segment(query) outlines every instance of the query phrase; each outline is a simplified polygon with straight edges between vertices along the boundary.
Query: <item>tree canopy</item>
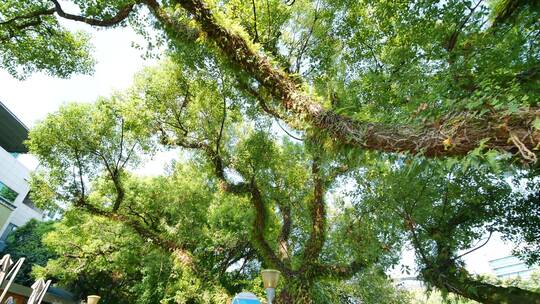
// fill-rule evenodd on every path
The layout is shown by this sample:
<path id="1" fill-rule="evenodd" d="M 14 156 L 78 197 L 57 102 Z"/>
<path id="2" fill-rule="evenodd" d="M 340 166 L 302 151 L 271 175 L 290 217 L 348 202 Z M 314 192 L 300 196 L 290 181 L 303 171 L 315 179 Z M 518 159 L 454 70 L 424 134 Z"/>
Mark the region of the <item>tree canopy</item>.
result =
<path id="1" fill-rule="evenodd" d="M 267 116 L 241 101 L 250 97 L 234 87 L 234 78 L 227 77 L 219 66 L 200 73 L 195 67 L 180 69 L 175 61 L 168 60 L 155 67 L 146 69 L 137 76 L 130 90 L 92 104 L 66 104 L 31 130 L 28 146 L 44 165 L 32 178 L 34 200 L 43 208 L 66 211 L 62 225 L 45 239 L 61 258 L 50 262 L 40 273 L 60 277 L 65 285 L 77 286 L 81 292 L 89 292 L 97 286 L 86 286 L 87 279 L 98 277 L 116 287 L 107 301 L 133 301 L 142 293 L 141 303 L 157 297 L 164 301 L 218 303 L 244 288 L 258 290 L 255 279 L 261 267 L 277 268 L 284 276 L 279 301 L 283 303 L 326 303 L 370 296 L 359 286 L 397 263 L 404 243 L 409 240 L 416 250 L 422 278 L 434 287 L 480 301 L 492 301 L 476 294 L 494 294 L 502 300 L 507 293 L 534 302 L 539 295 L 522 289 L 489 285 L 467 275 L 461 262 L 462 250 L 468 250 L 487 233 L 517 231 L 515 237 L 529 238 L 527 231 L 534 231 L 534 224 L 511 220 L 527 217 L 528 192 L 515 191 L 505 177 L 509 174 L 521 179 L 521 168 L 503 170 L 500 164 L 508 161 L 495 154 L 476 153 L 464 159 L 433 160 L 417 156 L 383 155 L 356 151 L 330 145 L 321 134 L 305 133 L 299 138 Z M 142 160 L 159 149 L 178 148 L 182 156 L 163 177 L 145 178 L 132 173 Z M 168 271 L 159 279 L 152 276 L 158 259 L 166 262 Z M 450 289 L 447 278 L 456 279 Z M 113 229 L 110 233 L 103 230 L 104 225 Z"/>
<path id="2" fill-rule="evenodd" d="M 58 21 L 63 19 L 86 23 L 98 27 L 133 27 L 148 38 L 149 46 L 164 46 L 172 55 L 184 58 L 182 64 L 193 65 L 204 70 L 209 60 L 228 66 L 227 73 L 237 78 L 235 86 L 254 95 L 262 110 L 285 121 L 301 130 L 312 127 L 322 130 L 338 143 L 377 151 L 422 153 L 429 156 L 463 155 L 479 147 L 517 153 L 527 161 L 536 161 L 534 150 L 539 141 L 537 113 L 538 80 L 538 4 L 534 1 L 415 1 L 396 3 L 384 1 L 233 1 L 193 0 L 159 1 L 153 0 L 71 1 L 80 12 L 68 13 L 59 1 L 6 1 L 0 9 L 3 65 L 15 76 L 23 77 L 32 71 L 40 70 L 64 77 L 76 72 L 89 72 L 92 63 L 87 36 L 71 32 Z M 47 47 L 33 47 L 29 41 L 48 41 Z"/>
<path id="3" fill-rule="evenodd" d="M 216 79 L 179 69 L 172 63 L 165 63 L 163 67 L 148 69 L 139 75 L 132 90 L 110 100 L 100 100 L 94 104 L 69 104 L 49 116 L 31 131 L 30 148 L 46 166 L 33 179 L 36 201 L 49 208 L 65 205 L 120 224 L 144 240 L 172 254 L 180 264 L 206 288 L 210 282 L 235 290 L 234 284 L 226 282 L 226 277 L 231 276 L 230 267 L 241 261 L 240 275 L 255 260 L 255 270 L 262 264 L 282 271 L 287 286 L 281 294 L 285 301 L 311 301 L 310 292 L 317 291 L 322 298 L 339 295 L 326 284 L 335 284 L 353 276 L 361 270 L 389 265 L 384 256 L 395 256 L 395 251 L 381 252 L 385 241 L 365 227 L 359 239 L 348 239 L 343 231 L 351 219 L 340 214 L 328 214 L 327 200 L 339 177 L 348 171 L 333 163 L 333 159 L 315 142 L 306 146 L 268 131 L 272 123 L 258 114 L 241 115 L 247 109 L 234 101 L 238 94 L 225 78 Z M 141 179 L 128 171 L 139 163 L 136 156 L 151 152 L 159 145 L 184 148 L 189 154 L 187 162 L 180 162 L 165 176 L 150 180 Z M 223 106 L 219 108 L 210 105 L 220 98 Z M 81 263 L 75 258 L 73 267 Z M 84 237 L 81 241 L 92 241 Z"/>

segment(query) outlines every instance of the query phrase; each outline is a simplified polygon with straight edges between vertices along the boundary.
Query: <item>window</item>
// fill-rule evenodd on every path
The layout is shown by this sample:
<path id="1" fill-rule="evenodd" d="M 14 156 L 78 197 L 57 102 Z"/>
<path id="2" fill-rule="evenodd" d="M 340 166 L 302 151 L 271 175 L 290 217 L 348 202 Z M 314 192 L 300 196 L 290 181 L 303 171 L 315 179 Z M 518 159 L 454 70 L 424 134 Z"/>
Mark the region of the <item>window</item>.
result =
<path id="1" fill-rule="evenodd" d="M 12 223 L 9 223 L 4 232 L 0 238 L 0 240 L 5 241 L 11 232 L 15 231 L 18 227 L 18 226 Z"/>
<path id="2" fill-rule="evenodd" d="M 35 205 L 31 199 L 30 196 L 30 191 L 25 197 L 23 201 L 24 204 L 36 211 L 41 212 L 41 210 L 35 206 Z"/>
<path id="3" fill-rule="evenodd" d="M 18 193 L 13 190 L 4 184 L 5 183 L 0 182 L 0 199 L 2 199 L 6 201 L 11 204 L 13 204 L 18 195 Z"/>

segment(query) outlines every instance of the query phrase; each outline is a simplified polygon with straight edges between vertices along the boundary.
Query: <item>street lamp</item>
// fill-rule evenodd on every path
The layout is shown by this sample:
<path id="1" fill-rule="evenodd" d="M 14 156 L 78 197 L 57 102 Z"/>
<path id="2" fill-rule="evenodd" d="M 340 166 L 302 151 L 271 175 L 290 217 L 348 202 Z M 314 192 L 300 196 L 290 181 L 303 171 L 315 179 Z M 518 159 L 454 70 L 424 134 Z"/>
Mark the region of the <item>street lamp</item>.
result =
<path id="1" fill-rule="evenodd" d="M 97 304 L 101 297 L 97 295 L 91 295 L 87 297 L 87 304 Z"/>
<path id="2" fill-rule="evenodd" d="M 275 297 L 275 289 L 277 285 L 279 279 L 280 273 L 278 270 L 270 269 L 266 269 L 261 271 L 262 278 L 263 282 L 266 292 L 267 296 L 268 304 L 272 304 L 273 301 Z"/>

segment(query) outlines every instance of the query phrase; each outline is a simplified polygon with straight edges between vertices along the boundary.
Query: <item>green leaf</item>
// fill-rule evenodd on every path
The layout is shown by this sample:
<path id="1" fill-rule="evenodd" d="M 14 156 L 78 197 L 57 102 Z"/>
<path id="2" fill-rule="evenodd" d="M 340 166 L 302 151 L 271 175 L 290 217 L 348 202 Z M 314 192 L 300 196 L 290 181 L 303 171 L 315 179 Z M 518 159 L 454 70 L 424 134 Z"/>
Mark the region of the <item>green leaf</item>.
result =
<path id="1" fill-rule="evenodd" d="M 540 130 L 540 118 L 536 117 L 533 123 L 533 127 L 538 130 Z"/>

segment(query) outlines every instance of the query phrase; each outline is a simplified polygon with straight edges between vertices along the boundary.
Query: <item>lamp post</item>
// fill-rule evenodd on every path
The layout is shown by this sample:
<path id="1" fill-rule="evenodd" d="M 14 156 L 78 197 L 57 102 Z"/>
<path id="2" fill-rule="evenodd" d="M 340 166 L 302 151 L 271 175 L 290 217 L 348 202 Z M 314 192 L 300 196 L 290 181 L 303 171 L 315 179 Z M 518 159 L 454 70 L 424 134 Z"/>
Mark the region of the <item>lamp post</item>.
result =
<path id="1" fill-rule="evenodd" d="M 97 304 L 101 297 L 97 295 L 91 295 L 87 297 L 87 304 Z"/>
<path id="2" fill-rule="evenodd" d="M 275 289 L 277 285 L 279 279 L 280 273 L 278 270 L 270 269 L 266 269 L 261 271 L 261 274 L 263 282 L 266 292 L 267 296 L 268 304 L 272 304 L 273 301 L 275 297 Z"/>

